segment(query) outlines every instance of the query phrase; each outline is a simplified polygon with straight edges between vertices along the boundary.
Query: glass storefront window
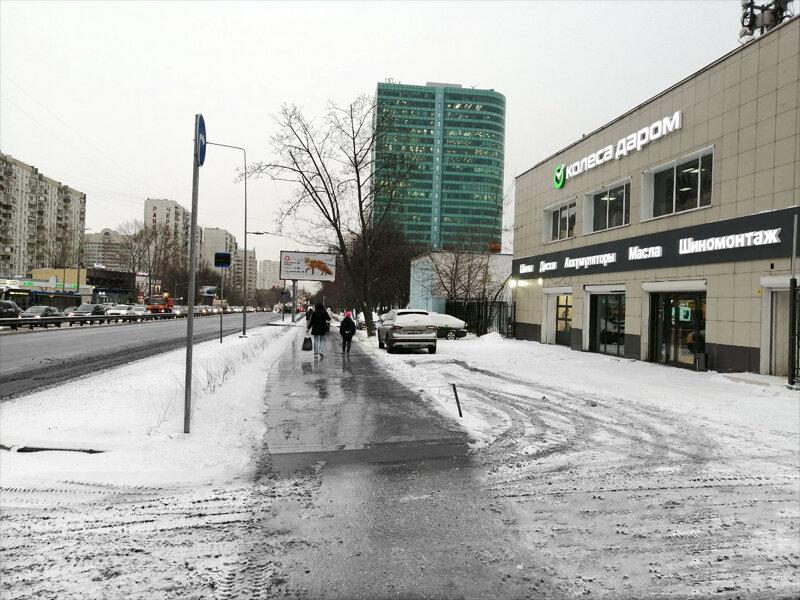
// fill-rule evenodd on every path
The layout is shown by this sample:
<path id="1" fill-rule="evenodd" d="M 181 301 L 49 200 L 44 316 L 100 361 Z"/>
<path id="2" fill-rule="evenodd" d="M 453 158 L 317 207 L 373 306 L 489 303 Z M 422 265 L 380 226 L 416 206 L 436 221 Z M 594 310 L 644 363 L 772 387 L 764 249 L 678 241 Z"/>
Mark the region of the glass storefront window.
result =
<path id="1" fill-rule="evenodd" d="M 713 154 L 709 153 L 686 161 L 650 175 L 653 184 L 652 211 L 652 216 L 657 217 L 686 211 L 705 206 L 710 206 L 711 200 L 713 165 Z"/>
<path id="2" fill-rule="evenodd" d="M 630 212 L 630 183 L 626 183 L 609 187 L 587 197 L 587 202 L 591 202 L 592 221 L 592 232 L 600 231 L 628 224 Z"/>
<path id="3" fill-rule="evenodd" d="M 576 221 L 577 203 L 573 201 L 553 209 L 549 209 L 551 222 L 550 239 L 545 240 L 546 242 L 559 240 L 574 237 Z"/>
<path id="4" fill-rule="evenodd" d="M 674 175 L 674 169 L 670 169 L 655 174 L 654 181 L 653 216 L 656 217 L 673 213 Z"/>

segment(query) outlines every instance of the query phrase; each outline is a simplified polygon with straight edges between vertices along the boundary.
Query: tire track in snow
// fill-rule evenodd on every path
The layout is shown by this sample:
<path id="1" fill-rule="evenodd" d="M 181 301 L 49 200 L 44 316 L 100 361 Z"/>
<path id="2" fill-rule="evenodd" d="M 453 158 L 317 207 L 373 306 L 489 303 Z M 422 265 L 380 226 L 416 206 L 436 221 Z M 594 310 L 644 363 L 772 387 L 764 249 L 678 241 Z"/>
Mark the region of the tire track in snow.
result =
<path id="1" fill-rule="evenodd" d="M 572 595 L 621 595 L 643 598 L 712 596 L 722 594 L 753 598 L 792 598 L 800 585 L 800 547 L 796 542 L 800 503 L 800 470 L 784 452 L 760 448 L 750 432 L 714 422 L 689 422 L 680 415 L 644 401 L 633 403 L 611 396 L 573 391 L 506 374 L 477 369 L 457 360 L 444 377 L 458 382 L 460 392 L 506 413 L 511 421 L 509 429 L 476 453 L 485 466 L 487 488 L 517 511 L 521 534 Z"/>

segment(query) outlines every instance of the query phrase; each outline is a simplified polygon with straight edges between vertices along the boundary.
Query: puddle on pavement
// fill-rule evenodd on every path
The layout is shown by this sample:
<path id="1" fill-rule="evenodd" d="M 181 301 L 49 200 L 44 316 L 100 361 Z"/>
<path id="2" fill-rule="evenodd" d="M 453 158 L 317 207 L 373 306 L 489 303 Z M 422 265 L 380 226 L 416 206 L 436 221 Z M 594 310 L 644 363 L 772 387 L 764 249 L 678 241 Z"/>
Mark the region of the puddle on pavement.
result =
<path id="1" fill-rule="evenodd" d="M 386 444 L 361 448 L 306 452 L 280 453 L 270 455 L 273 473 L 285 475 L 305 469 L 318 462 L 323 461 L 328 465 L 343 465 L 365 463 L 388 463 L 422 461 L 428 459 L 468 457 L 469 447 L 464 443 L 443 443 L 410 445 L 406 443 L 400 444 Z"/>

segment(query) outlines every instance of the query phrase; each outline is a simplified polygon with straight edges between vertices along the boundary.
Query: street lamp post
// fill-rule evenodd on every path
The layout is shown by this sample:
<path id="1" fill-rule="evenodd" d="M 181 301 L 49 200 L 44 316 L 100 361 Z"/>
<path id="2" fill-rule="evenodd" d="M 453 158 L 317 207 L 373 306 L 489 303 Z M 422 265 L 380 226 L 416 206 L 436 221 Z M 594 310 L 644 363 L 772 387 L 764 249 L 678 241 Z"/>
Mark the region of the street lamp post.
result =
<path id="1" fill-rule="evenodd" d="M 265 231 L 254 231 L 252 232 L 246 232 L 247 234 L 256 235 L 282 235 L 273 232 Z M 283 318 L 283 306 L 281 306 L 282 320 Z M 246 299 L 245 301 L 245 311 L 246 309 Z M 245 254 L 245 260 L 246 258 L 246 252 Z"/>
<path id="2" fill-rule="evenodd" d="M 242 312 L 243 318 L 242 335 L 239 337 L 246 337 L 247 332 L 246 327 L 246 316 L 247 312 L 246 308 L 247 290 L 247 202 L 247 169 L 246 152 L 245 148 L 237 146 L 218 143 L 206 142 L 207 145 L 217 146 L 242 150 L 244 157 L 244 248 L 245 250 L 244 254 L 243 277 L 244 298 L 245 304 Z"/>

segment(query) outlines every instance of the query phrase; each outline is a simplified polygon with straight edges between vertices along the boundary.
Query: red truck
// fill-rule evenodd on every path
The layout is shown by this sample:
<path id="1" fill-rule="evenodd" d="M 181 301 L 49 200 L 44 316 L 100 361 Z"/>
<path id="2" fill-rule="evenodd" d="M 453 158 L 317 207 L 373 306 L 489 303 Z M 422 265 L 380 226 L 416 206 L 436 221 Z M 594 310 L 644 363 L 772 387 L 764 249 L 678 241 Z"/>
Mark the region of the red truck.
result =
<path id="1" fill-rule="evenodd" d="M 146 299 L 146 306 L 148 311 L 152 313 L 169 313 L 173 312 L 174 300 L 167 294 L 162 295 L 154 295 Z"/>

